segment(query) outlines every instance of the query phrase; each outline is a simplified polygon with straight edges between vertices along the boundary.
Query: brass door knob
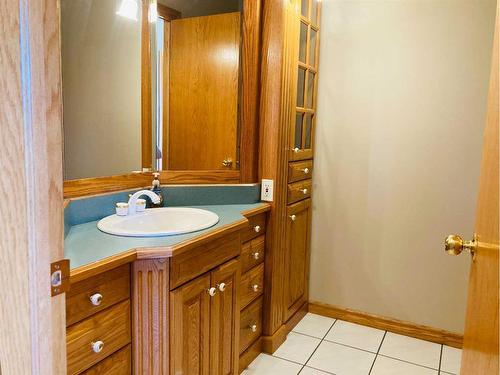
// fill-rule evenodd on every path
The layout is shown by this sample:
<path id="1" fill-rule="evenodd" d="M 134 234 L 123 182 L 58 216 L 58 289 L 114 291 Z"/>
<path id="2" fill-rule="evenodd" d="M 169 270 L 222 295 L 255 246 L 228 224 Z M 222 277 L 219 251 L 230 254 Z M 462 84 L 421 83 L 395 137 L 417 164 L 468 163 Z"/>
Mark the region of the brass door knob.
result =
<path id="1" fill-rule="evenodd" d="M 466 241 L 464 242 L 462 238 L 458 235 L 449 235 L 445 240 L 445 251 L 450 255 L 457 255 L 461 254 L 463 250 L 468 251 L 473 256 L 475 252 L 477 247 L 477 239 L 478 239 L 475 233 L 472 241 Z"/>
<path id="2" fill-rule="evenodd" d="M 230 158 L 228 158 L 223 160 L 222 165 L 225 167 L 231 167 L 233 163 L 232 159 Z"/>

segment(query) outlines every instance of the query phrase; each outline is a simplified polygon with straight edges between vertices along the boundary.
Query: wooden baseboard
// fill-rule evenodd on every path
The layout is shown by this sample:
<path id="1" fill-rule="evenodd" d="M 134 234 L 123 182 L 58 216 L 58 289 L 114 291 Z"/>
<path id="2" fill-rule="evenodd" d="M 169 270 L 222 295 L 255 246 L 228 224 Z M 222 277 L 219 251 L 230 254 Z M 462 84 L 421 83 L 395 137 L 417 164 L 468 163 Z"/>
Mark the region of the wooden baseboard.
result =
<path id="1" fill-rule="evenodd" d="M 240 355 L 239 360 L 239 373 L 242 373 L 248 366 L 262 351 L 262 339 L 260 336 L 249 348 Z"/>
<path id="2" fill-rule="evenodd" d="M 457 348 L 462 348 L 463 344 L 463 335 L 439 329 L 391 318 L 383 317 L 367 313 L 345 308 L 335 306 L 319 302 L 309 302 L 309 312 L 325 316 L 384 330 L 408 336 L 433 342 L 446 345 Z"/>
<path id="3" fill-rule="evenodd" d="M 271 336 L 262 336 L 262 351 L 270 354 L 274 353 L 284 342 L 289 332 L 293 330 L 293 329 L 308 312 L 308 302 L 305 302 L 293 316 L 284 324 Z"/>

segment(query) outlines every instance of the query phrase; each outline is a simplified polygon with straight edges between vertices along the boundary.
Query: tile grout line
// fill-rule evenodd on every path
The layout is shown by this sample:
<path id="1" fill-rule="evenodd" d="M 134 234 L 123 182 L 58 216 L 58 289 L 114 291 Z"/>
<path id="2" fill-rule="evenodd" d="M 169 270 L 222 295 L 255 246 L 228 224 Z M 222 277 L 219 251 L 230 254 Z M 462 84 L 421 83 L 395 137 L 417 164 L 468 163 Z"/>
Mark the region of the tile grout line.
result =
<path id="1" fill-rule="evenodd" d="M 442 345 L 441 344 L 440 356 L 439 360 L 438 375 L 442 374 L 441 373 L 441 369 L 442 359 L 444 346 Z"/>
<path id="2" fill-rule="evenodd" d="M 323 342 L 325 338 L 334 326 L 337 321 L 337 319 L 335 319 L 331 326 L 327 331 L 314 350 L 306 361 L 301 369 L 298 374 L 300 374 L 304 368 L 310 360 L 319 347 Z M 321 371 L 323 371 L 322 369 Z"/>
<path id="3" fill-rule="evenodd" d="M 368 375 L 370 375 L 374 366 L 376 360 L 378 356 L 383 343 L 387 334 L 387 330 L 386 332 L 385 330 L 384 335 L 381 341 L 376 354 L 375 355 L 374 359 L 370 368 Z"/>

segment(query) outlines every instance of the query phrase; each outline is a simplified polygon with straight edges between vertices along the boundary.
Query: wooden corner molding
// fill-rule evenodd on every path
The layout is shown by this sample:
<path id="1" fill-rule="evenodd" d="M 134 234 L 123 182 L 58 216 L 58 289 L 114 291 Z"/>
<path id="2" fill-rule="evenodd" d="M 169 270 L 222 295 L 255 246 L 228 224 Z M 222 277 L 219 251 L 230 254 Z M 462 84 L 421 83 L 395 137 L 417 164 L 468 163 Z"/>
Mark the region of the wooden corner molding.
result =
<path id="1" fill-rule="evenodd" d="M 368 313 L 341 307 L 331 305 L 319 302 L 311 301 L 309 304 L 309 312 L 329 317 L 363 325 L 396 333 L 457 348 L 462 348 L 463 344 L 463 335 L 440 329 L 387 317 L 383 317 Z"/>

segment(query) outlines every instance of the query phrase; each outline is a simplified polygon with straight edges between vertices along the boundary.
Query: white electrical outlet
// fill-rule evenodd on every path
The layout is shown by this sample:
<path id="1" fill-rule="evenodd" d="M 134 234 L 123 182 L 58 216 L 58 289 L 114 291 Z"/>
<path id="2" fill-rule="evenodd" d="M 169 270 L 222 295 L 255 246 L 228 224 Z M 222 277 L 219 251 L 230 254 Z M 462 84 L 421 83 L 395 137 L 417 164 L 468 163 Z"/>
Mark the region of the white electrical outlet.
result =
<path id="1" fill-rule="evenodd" d="M 273 185 L 274 181 L 272 180 L 266 179 L 262 179 L 261 190 L 261 200 L 264 201 L 273 201 Z"/>

